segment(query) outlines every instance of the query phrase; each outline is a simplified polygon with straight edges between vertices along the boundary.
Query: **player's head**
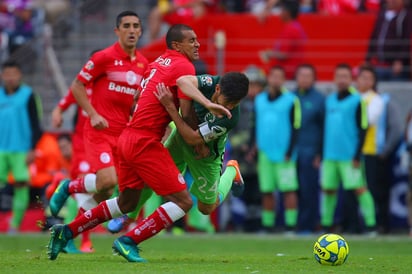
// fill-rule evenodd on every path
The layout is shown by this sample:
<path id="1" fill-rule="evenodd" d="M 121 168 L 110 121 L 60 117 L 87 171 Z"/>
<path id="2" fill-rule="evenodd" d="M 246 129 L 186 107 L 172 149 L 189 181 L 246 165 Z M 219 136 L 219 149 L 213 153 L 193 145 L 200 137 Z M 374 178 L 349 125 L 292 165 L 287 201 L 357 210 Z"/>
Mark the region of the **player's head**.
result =
<path id="1" fill-rule="evenodd" d="M 377 81 L 377 76 L 375 71 L 373 67 L 369 66 L 363 66 L 361 67 L 360 67 L 357 79 L 357 87 L 360 92 L 365 92 L 371 90 L 376 91 Z"/>
<path id="2" fill-rule="evenodd" d="M 122 11 L 116 18 L 116 25 L 115 32 L 118 37 L 120 43 L 123 48 L 127 49 L 131 49 L 135 48 L 139 38 L 142 33 L 142 28 L 141 21 L 139 17 L 136 12 L 130 11 Z"/>
<path id="3" fill-rule="evenodd" d="M 284 85 L 285 79 L 285 71 L 283 67 L 277 65 L 270 68 L 267 79 L 268 86 L 275 89 L 276 90 L 280 90 L 283 85 Z"/>
<path id="4" fill-rule="evenodd" d="M 316 70 L 314 66 L 310 64 L 303 64 L 299 65 L 296 71 L 295 76 L 296 82 L 298 89 L 305 90 L 307 90 L 311 88 L 314 84 L 316 80 Z"/>
<path id="5" fill-rule="evenodd" d="M 335 67 L 334 80 L 337 87 L 338 91 L 346 91 L 350 86 L 352 82 L 352 70 L 351 66 L 345 63 L 340 63 L 342 64 L 339 64 Z"/>
<path id="6" fill-rule="evenodd" d="M 218 86 L 217 84 L 215 93 L 212 98 L 214 102 L 224 106 L 230 110 L 236 107 L 245 96 L 247 95 L 249 86 L 249 81 L 245 74 L 238 72 L 228 72 L 223 75 L 220 80 Z"/>
<path id="7" fill-rule="evenodd" d="M 2 64 L 1 78 L 6 90 L 14 90 L 20 86 L 22 78 L 22 74 L 20 65 L 17 62 L 13 61 L 7 61 Z"/>
<path id="8" fill-rule="evenodd" d="M 280 10 L 281 8 L 280 18 L 285 21 L 290 19 L 294 20 L 298 17 L 300 4 L 298 0 L 282 0 L 279 2 Z"/>
<path id="9" fill-rule="evenodd" d="M 183 24 L 177 24 L 170 27 L 166 35 L 166 40 L 167 48 L 175 50 L 186 56 L 190 61 L 199 60 L 199 52 L 198 52 L 200 45 L 197 39 L 197 35 L 191 27 Z"/>

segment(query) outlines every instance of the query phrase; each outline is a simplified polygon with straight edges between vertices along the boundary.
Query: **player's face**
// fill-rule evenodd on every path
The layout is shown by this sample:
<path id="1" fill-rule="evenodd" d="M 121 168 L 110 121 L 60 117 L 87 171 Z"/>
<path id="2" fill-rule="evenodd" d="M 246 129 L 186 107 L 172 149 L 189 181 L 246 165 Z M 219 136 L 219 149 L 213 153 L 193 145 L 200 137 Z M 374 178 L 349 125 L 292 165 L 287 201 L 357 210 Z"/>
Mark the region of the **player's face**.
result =
<path id="1" fill-rule="evenodd" d="M 357 86 L 358 90 L 363 91 L 367 91 L 371 89 L 373 89 L 374 83 L 374 75 L 369 71 L 362 71 L 359 75 L 357 79 Z"/>
<path id="2" fill-rule="evenodd" d="M 63 157 L 68 159 L 72 157 L 72 145 L 70 141 L 66 139 L 60 139 L 58 142 L 59 148 Z"/>
<path id="3" fill-rule="evenodd" d="M 284 73 L 282 70 L 276 69 L 272 69 L 269 73 L 267 80 L 268 85 L 271 87 L 278 89 L 284 84 L 285 78 Z"/>
<path id="4" fill-rule="evenodd" d="M 297 71 L 296 78 L 298 88 L 306 90 L 312 87 L 314 83 L 315 79 L 314 78 L 314 74 L 312 70 L 310 68 L 302 67 Z"/>
<path id="5" fill-rule="evenodd" d="M 125 48 L 135 48 L 139 38 L 140 37 L 142 33 L 142 29 L 140 19 L 134 16 L 124 16 L 121 20 L 119 27 L 115 29 L 115 32 L 119 39 L 120 44 Z"/>
<path id="6" fill-rule="evenodd" d="M 182 31 L 184 38 L 181 42 L 176 42 L 176 50 L 186 56 L 189 60 L 194 61 L 199 59 L 199 50 L 200 44 L 197 39 L 197 37 L 194 31 L 192 30 L 186 30 Z"/>
<path id="7" fill-rule="evenodd" d="M 22 77 L 21 71 L 18 68 L 14 67 L 8 67 L 4 69 L 1 75 L 2 80 L 6 89 L 16 89 L 20 84 Z"/>
<path id="8" fill-rule="evenodd" d="M 343 91 L 348 89 L 352 82 L 351 71 L 345 68 L 338 68 L 335 72 L 335 83 L 339 91 Z"/>

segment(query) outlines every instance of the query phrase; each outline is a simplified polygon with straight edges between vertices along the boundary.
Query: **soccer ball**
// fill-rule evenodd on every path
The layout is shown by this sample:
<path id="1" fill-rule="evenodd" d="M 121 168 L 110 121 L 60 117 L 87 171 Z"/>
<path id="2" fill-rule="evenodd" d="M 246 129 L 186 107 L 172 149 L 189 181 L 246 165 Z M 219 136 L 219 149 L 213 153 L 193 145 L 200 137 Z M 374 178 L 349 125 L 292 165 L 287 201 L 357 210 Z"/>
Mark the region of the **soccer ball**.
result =
<path id="1" fill-rule="evenodd" d="M 349 252 L 349 248 L 348 244 L 342 236 L 335 234 L 324 234 L 318 238 L 314 245 L 314 257 L 320 264 L 325 265 L 329 265 L 334 266 L 343 264 L 346 260 L 348 256 Z"/>

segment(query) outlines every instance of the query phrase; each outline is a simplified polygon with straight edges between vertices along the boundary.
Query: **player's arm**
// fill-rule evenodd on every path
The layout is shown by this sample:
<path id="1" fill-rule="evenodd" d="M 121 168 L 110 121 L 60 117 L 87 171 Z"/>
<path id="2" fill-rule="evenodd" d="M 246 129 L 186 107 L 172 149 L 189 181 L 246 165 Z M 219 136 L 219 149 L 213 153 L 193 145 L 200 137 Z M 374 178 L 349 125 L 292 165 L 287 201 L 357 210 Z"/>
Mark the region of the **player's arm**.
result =
<path id="1" fill-rule="evenodd" d="M 99 114 L 94 108 L 90 102 L 89 98 L 88 98 L 86 89 L 86 85 L 82 82 L 79 79 L 75 78 L 72 83 L 71 86 L 72 93 L 76 100 L 78 105 L 87 113 L 90 118 L 90 122 L 92 126 L 93 127 L 97 129 L 103 129 L 108 127 L 109 125 L 106 119 Z"/>
<path id="2" fill-rule="evenodd" d="M 300 129 L 301 125 L 301 111 L 300 102 L 298 98 L 295 98 L 294 104 L 290 111 L 290 116 L 291 130 L 292 128 L 291 135 L 289 145 L 289 146 L 286 153 L 286 160 L 288 160 L 291 158 L 293 150 L 296 144 L 298 135 L 298 130 Z"/>
<path id="3" fill-rule="evenodd" d="M 39 97 L 38 97 L 33 93 L 32 93 L 29 99 L 28 104 L 27 106 L 29 115 L 31 131 L 32 131 L 31 144 L 31 148 L 27 156 L 26 161 L 29 163 L 33 162 L 35 157 L 34 152 L 34 150 L 37 144 L 41 137 L 42 133 L 40 125 L 40 121 L 41 102 Z"/>
<path id="4" fill-rule="evenodd" d="M 173 96 L 169 89 L 161 82 L 157 87 L 157 92 L 154 93 L 155 95 L 163 105 L 173 121 L 174 121 L 176 127 L 182 137 L 186 143 L 193 146 L 205 143 L 199 131 L 191 128 L 183 119 L 180 115 L 175 105 L 173 100 Z"/>
<path id="5" fill-rule="evenodd" d="M 70 89 L 69 89 L 65 96 L 61 98 L 59 102 L 53 110 L 52 113 L 52 126 L 57 128 L 61 127 L 61 126 L 63 122 L 63 118 L 62 116 L 63 112 L 67 110 L 69 106 L 70 106 L 75 103 L 76 103 L 76 101 Z"/>
<path id="6" fill-rule="evenodd" d="M 179 77 L 176 81 L 176 84 L 183 93 L 199 103 L 209 110 L 210 112 L 219 117 L 225 115 L 229 118 L 231 118 L 231 114 L 229 110 L 220 105 L 213 103 L 204 96 L 198 88 L 198 81 L 196 76 L 188 75 Z"/>

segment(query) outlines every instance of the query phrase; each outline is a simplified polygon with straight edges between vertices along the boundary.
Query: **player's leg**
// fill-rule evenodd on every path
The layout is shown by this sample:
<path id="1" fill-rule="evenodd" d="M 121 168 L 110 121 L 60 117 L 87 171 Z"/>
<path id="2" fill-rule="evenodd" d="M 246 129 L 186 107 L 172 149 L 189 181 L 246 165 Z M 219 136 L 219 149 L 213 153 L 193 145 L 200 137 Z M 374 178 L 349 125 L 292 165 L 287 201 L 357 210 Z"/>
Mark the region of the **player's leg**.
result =
<path id="1" fill-rule="evenodd" d="M 259 152 L 258 155 L 257 170 L 259 186 L 260 191 L 262 194 L 262 215 L 261 220 L 262 228 L 266 231 L 272 231 L 274 227 L 276 215 L 275 210 L 275 201 L 274 192 L 276 189 L 276 165 L 270 161 L 268 157 L 262 152 Z"/>
<path id="2" fill-rule="evenodd" d="M 145 145 L 145 152 L 132 159 L 137 164 L 136 168 L 143 181 L 159 195 L 163 196 L 168 202 L 163 204 L 155 210 L 156 211 L 140 222 L 130 231 L 123 236 L 115 240 L 113 245 L 113 249 L 129 261 L 134 262 L 142 262 L 141 256 L 130 256 L 129 250 L 133 250 L 132 253 L 136 254 L 135 249 L 137 244 L 157 234 L 165 228 L 169 227 L 172 223 L 181 218 L 189 211 L 193 204 L 185 183 L 184 179 L 175 165 L 167 149 L 161 143 L 151 140 L 146 144 L 138 144 Z M 162 163 L 160 166 L 158 159 L 162 159 Z M 120 183 L 123 176 L 120 171 Z"/>
<path id="3" fill-rule="evenodd" d="M 334 216 L 337 203 L 337 190 L 339 186 L 339 174 L 338 165 L 336 161 L 324 160 L 322 164 L 321 177 L 321 187 L 322 191 L 321 208 L 321 224 L 324 230 L 329 231 L 334 223 Z"/>
<path id="4" fill-rule="evenodd" d="M 99 193 L 94 196 L 95 204 L 110 197 L 113 190 L 117 183 L 117 177 L 115 167 L 115 152 L 117 141 L 117 137 L 103 134 L 98 135 L 94 132 L 86 134 L 85 131 L 85 145 L 86 153 L 90 161 L 91 166 L 97 171 L 96 174 L 89 173 L 82 177 L 72 180 L 63 180 L 53 195 L 50 201 L 50 208 L 52 215 L 56 216 L 70 194 L 79 193 Z M 87 210 L 91 208 L 83 208 Z"/>
<path id="5" fill-rule="evenodd" d="M 286 230 L 290 232 L 294 231 L 296 228 L 298 214 L 297 207 L 298 204 L 296 191 L 298 190 L 298 183 L 296 169 L 296 163 L 293 161 L 289 161 L 287 162 L 283 162 L 278 164 L 278 168 L 277 172 L 278 178 L 277 177 L 279 191 L 283 193 L 284 197 L 285 217 L 285 222 Z"/>
<path id="6" fill-rule="evenodd" d="M 29 203 L 29 185 L 28 187 L 29 175 L 28 167 L 26 161 L 27 153 L 15 153 L 10 155 L 9 156 L 9 163 L 15 181 L 14 184 L 14 193 L 12 203 L 12 215 L 10 225 L 10 231 L 14 232 L 18 230 L 20 226 Z"/>
<path id="7" fill-rule="evenodd" d="M 376 222 L 375 207 L 373 198 L 370 192 L 367 187 L 364 173 L 362 167 L 354 167 L 351 161 L 346 162 L 340 162 L 340 168 L 342 176 L 343 188 L 346 190 L 353 190 L 355 191 L 364 220 L 367 232 L 371 232 L 371 236 L 376 234 Z"/>

